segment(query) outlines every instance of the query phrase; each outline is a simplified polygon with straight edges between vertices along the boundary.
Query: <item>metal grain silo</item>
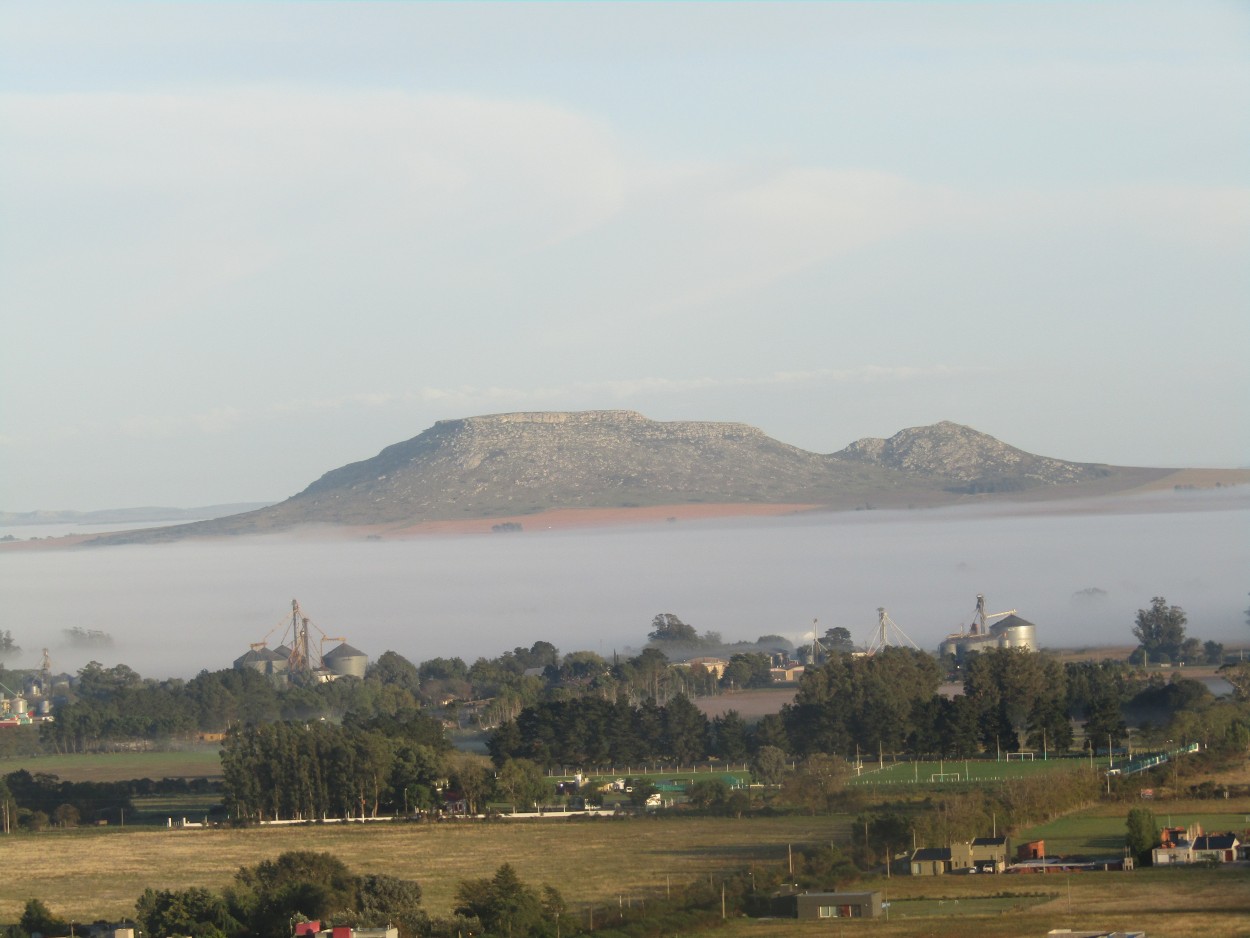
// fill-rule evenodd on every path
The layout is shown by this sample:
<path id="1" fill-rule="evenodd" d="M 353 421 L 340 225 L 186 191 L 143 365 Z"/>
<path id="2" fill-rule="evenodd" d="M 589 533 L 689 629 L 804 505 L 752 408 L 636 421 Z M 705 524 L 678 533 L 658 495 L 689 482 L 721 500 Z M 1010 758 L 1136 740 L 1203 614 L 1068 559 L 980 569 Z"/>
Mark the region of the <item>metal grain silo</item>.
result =
<path id="1" fill-rule="evenodd" d="M 1004 648 L 1021 648 L 1033 651 L 1037 650 L 1036 638 L 1035 633 L 1036 628 L 1034 624 L 1016 615 L 1011 614 L 990 626 L 990 634 L 996 638 L 998 646 Z"/>
<path id="2" fill-rule="evenodd" d="M 344 642 L 322 656 L 324 666 L 337 677 L 352 676 L 350 677 L 364 678 L 367 669 L 368 659 L 364 653 Z"/>

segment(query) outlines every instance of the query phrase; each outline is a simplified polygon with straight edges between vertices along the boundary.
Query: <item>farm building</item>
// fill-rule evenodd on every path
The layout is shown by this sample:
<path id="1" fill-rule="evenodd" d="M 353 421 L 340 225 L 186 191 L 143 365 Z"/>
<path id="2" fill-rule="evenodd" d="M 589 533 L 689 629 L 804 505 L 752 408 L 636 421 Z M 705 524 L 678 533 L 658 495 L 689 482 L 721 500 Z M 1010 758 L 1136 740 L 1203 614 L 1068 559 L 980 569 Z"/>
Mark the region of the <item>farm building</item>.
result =
<path id="1" fill-rule="evenodd" d="M 729 664 L 728 660 L 716 657 L 694 657 L 683 664 L 691 669 L 702 668 L 713 674 L 718 680 L 723 676 L 725 671 Z"/>
<path id="2" fill-rule="evenodd" d="M 915 851 L 911 858 L 911 875 L 940 875 L 950 872 L 969 871 L 999 873 L 1006 868 L 1009 848 L 1006 837 L 977 838 L 970 842 L 953 844 L 946 848 L 922 848 Z"/>
<path id="3" fill-rule="evenodd" d="M 800 679 L 805 671 L 805 666 L 800 664 L 787 665 L 777 666 L 770 668 L 770 673 L 774 682 L 781 683 L 795 683 Z"/>
<path id="4" fill-rule="evenodd" d="M 911 875 L 918 876 L 942 875 L 950 871 L 951 865 L 951 848 L 919 848 L 913 852 L 910 862 Z"/>
<path id="5" fill-rule="evenodd" d="M 1043 840 L 1025 842 L 1018 847 L 1016 855 L 1016 859 L 1020 861 L 1035 860 L 1044 858 L 1046 854 L 1045 843 Z"/>
<path id="6" fill-rule="evenodd" d="M 778 895 L 772 900 L 773 915 L 809 920 L 837 918 L 876 918 L 882 914 L 882 893 L 875 892 L 804 892 Z"/>
<path id="7" fill-rule="evenodd" d="M 1155 866 L 1180 865 L 1206 861 L 1223 863 L 1236 861 L 1244 852 L 1242 843 L 1234 832 L 1219 834 L 1203 834 L 1198 827 L 1183 833 L 1178 829 L 1168 829 L 1163 832 L 1161 845 L 1152 851 L 1152 861 Z"/>
<path id="8" fill-rule="evenodd" d="M 374 928 L 356 928 L 345 926 L 327 927 L 322 929 L 320 921 L 296 922 L 294 928 L 294 935 L 298 938 L 398 938 L 398 931 L 396 927 Z"/>
<path id="9" fill-rule="evenodd" d="M 1001 872 L 1005 869 L 1008 855 L 1008 846 L 1006 837 L 984 837 L 975 839 L 969 843 L 951 845 L 952 870 L 973 869 L 979 872 Z"/>
<path id="10" fill-rule="evenodd" d="M 98 922 L 93 924 L 76 926 L 76 934 L 88 938 L 135 938 L 139 931 L 134 922 L 109 923 L 103 922 Z"/>
<path id="11" fill-rule="evenodd" d="M 1161 844 L 1152 851 L 1153 864 L 1158 866 L 1194 863 L 1202 861 L 1233 862 L 1242 857 L 1245 851 L 1244 846 L 1235 833 L 1205 834 L 1200 825 L 1193 825 L 1188 828 L 1165 828 L 1160 832 Z"/>

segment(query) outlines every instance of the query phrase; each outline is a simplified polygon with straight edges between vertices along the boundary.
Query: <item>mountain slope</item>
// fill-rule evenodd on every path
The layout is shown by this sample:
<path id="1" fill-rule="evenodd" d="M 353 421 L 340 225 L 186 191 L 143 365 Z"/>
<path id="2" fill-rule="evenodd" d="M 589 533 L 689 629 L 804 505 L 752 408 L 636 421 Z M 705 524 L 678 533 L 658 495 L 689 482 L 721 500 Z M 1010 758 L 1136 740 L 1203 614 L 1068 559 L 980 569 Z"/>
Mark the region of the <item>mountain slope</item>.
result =
<path id="1" fill-rule="evenodd" d="M 835 455 L 843 460 L 882 467 L 913 475 L 953 481 L 952 491 L 966 492 L 1017 491 L 1039 485 L 1057 485 L 1091 481 L 1109 476 L 1113 471 L 1107 466 L 1070 462 L 1030 454 L 966 426 L 944 421 L 932 426 L 906 429 L 887 439 L 867 438 L 858 441 Z"/>
<path id="2" fill-rule="evenodd" d="M 429 521 L 512 517 L 558 508 L 611 508 L 698 503 L 743 504 L 786 504 L 840 508 L 935 505 L 953 502 L 969 493 L 1012 492 L 1041 488 L 1068 491 L 1098 479 L 1120 489 L 1140 482 L 1143 471 L 1065 462 L 1026 453 L 953 422 L 905 430 L 886 440 L 864 439 L 835 454 L 812 453 L 774 440 L 756 428 L 738 423 L 656 422 L 630 411 L 593 411 L 576 413 L 515 413 L 441 421 L 415 438 L 385 448 L 377 456 L 330 471 L 300 493 L 276 505 L 232 517 L 152 531 L 128 532 L 106 538 L 110 542 L 281 530 L 304 524 L 399 525 Z"/>

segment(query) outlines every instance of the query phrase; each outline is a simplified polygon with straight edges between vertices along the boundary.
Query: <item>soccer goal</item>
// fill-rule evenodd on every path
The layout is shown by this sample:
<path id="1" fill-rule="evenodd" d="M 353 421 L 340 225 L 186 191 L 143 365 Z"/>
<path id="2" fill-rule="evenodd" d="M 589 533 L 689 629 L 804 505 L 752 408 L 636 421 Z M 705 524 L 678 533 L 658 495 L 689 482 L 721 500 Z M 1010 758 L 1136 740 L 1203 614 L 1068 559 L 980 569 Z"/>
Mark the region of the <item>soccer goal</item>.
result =
<path id="1" fill-rule="evenodd" d="M 962 777 L 961 773 L 934 773 L 930 775 L 930 782 L 961 781 Z"/>
<path id="2" fill-rule="evenodd" d="M 1006 753 L 1007 762 L 1010 762 L 1014 756 L 1017 761 L 1035 761 L 1035 752 L 1031 751 L 1021 751 L 1017 752 L 1010 752 Z"/>

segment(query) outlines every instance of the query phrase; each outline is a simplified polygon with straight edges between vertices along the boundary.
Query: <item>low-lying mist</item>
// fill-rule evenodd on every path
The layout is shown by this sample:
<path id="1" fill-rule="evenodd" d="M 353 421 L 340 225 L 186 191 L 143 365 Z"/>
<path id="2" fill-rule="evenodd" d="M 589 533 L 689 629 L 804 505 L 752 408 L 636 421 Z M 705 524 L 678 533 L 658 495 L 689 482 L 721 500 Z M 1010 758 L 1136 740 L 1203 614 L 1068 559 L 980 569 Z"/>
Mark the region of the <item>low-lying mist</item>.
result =
<path id="1" fill-rule="evenodd" d="M 821 514 L 770 520 L 731 520 L 587 530 L 537 530 L 474 536 L 432 536 L 392 542 L 265 538 L 152 546 L 14 551 L 0 553 L 1 625 L 24 650 L 4 657 L 7 667 L 37 666 L 42 648 L 50 648 L 54 670 L 74 672 L 89 660 L 127 664 L 147 677 L 186 676 L 227 667 L 255 641 L 279 641 L 294 597 L 325 636 L 342 637 L 374 659 L 389 648 L 416 662 L 437 656 L 488 657 L 544 639 L 564 651 L 587 649 L 606 655 L 643 645 L 655 614 L 670 611 L 701 632 L 714 630 L 730 641 L 779 632 L 796 642 L 809 641 L 814 618 L 820 631 L 842 625 L 861 643 L 872 638 L 880 605 L 921 648 L 934 649 L 946 634 L 971 621 L 977 593 L 985 593 L 989 613 L 1012 610 L 1035 624 L 1042 646 L 1130 645 L 1134 614 L 1158 594 L 1187 610 L 1190 637 L 1240 642 L 1250 638 L 1245 619 L 1250 570 L 1250 492 L 1230 489 L 1209 493 L 1172 493 L 1106 502 Z M 67 645 L 65 631 L 75 628 L 108 632 L 115 641 L 108 648 Z"/>

